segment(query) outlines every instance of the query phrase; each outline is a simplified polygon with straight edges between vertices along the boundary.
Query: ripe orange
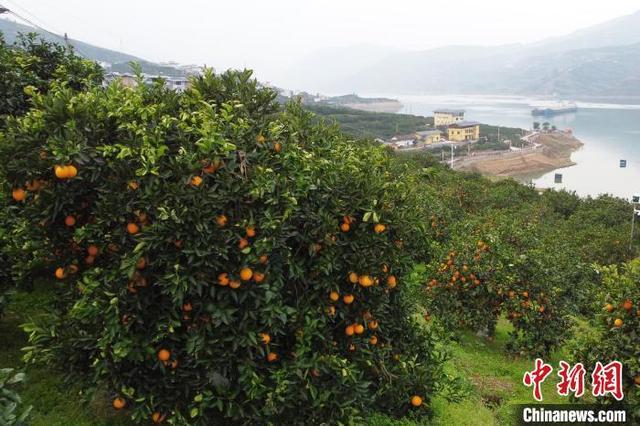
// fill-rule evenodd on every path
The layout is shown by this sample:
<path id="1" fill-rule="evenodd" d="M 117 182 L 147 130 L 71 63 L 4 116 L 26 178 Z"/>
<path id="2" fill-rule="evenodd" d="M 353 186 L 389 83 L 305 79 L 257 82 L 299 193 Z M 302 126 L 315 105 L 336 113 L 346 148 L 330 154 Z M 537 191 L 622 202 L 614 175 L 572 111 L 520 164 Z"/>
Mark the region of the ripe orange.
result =
<path id="1" fill-rule="evenodd" d="M 423 402 L 422 398 L 420 396 L 416 395 L 414 395 L 413 397 L 412 395 L 411 402 L 412 406 L 417 407 L 421 406 Z"/>
<path id="2" fill-rule="evenodd" d="M 380 234 L 384 232 L 386 228 L 384 224 L 379 223 L 374 226 L 374 232 L 378 234 Z"/>
<path id="3" fill-rule="evenodd" d="M 73 227 L 76 223 L 76 220 L 74 216 L 70 215 L 67 215 L 65 219 L 65 225 L 69 227 Z"/>
<path id="4" fill-rule="evenodd" d="M 123 398 L 119 397 L 118 397 L 114 399 L 112 403 L 114 409 L 119 410 L 125 407 L 126 406 L 126 402 Z"/>
<path id="5" fill-rule="evenodd" d="M 361 286 L 366 288 L 371 286 L 375 283 L 374 282 L 369 275 L 363 275 L 359 277 L 358 281 Z"/>
<path id="6" fill-rule="evenodd" d="M 127 231 L 128 233 L 133 235 L 139 233 L 140 229 L 138 225 L 135 223 L 131 222 L 127 224 Z"/>
<path id="7" fill-rule="evenodd" d="M 361 324 L 357 324 L 354 326 L 354 330 L 356 334 L 360 334 L 364 333 L 364 326 Z"/>
<path id="8" fill-rule="evenodd" d="M 241 285 L 240 281 L 236 280 L 231 280 L 229 283 L 229 287 L 233 289 L 236 289 L 240 287 Z"/>
<path id="9" fill-rule="evenodd" d="M 66 167 L 64 166 L 57 165 L 55 166 L 54 167 L 54 172 L 56 177 L 60 179 L 65 179 L 67 176 Z"/>
<path id="10" fill-rule="evenodd" d="M 253 274 L 253 278 L 256 283 L 261 283 L 263 280 L 264 282 L 265 274 L 260 272 L 256 272 Z"/>
<path id="11" fill-rule="evenodd" d="M 345 328 L 345 333 L 347 336 L 351 336 L 354 335 L 355 331 L 355 329 L 354 325 L 350 325 Z"/>
<path id="12" fill-rule="evenodd" d="M 353 284 L 354 284 L 358 283 L 359 279 L 359 275 L 354 272 L 350 272 L 348 275 L 348 280 Z"/>
<path id="13" fill-rule="evenodd" d="M 55 277 L 60 280 L 64 279 L 66 277 L 66 273 L 64 269 L 60 267 L 55 270 Z"/>
<path id="14" fill-rule="evenodd" d="M 640 385 L 640 375 L 637 375 L 634 379 L 634 383 L 637 385 Z"/>
<path id="15" fill-rule="evenodd" d="M 273 362 L 277 360 L 278 356 L 277 354 L 273 352 L 269 352 L 267 356 L 268 363 L 269 362 Z"/>
<path id="16" fill-rule="evenodd" d="M 374 330 L 378 328 L 378 321 L 376 320 L 371 320 L 368 324 L 369 329 L 370 329 Z"/>
<path id="17" fill-rule="evenodd" d="M 528 298 L 529 297 L 529 293 L 527 291 L 523 291 L 522 294 L 522 295 L 524 298 Z"/>
<path id="18" fill-rule="evenodd" d="M 240 272 L 240 276 L 241 280 L 246 281 L 250 281 L 253 276 L 253 272 L 250 268 L 246 267 L 244 268 L 242 268 Z"/>
<path id="19" fill-rule="evenodd" d="M 72 178 L 76 177 L 78 172 L 76 167 L 73 165 L 68 165 L 70 166 L 66 166 L 66 177 L 68 178 Z"/>
<path id="20" fill-rule="evenodd" d="M 26 197 L 26 192 L 24 189 L 20 188 L 13 189 L 12 196 L 14 200 L 19 202 L 24 201 L 24 200 Z"/>
<path id="21" fill-rule="evenodd" d="M 241 249 L 243 249 L 249 245 L 249 241 L 244 238 L 242 238 L 239 240 L 238 247 Z"/>
<path id="22" fill-rule="evenodd" d="M 624 309 L 628 311 L 632 309 L 633 305 L 632 301 L 628 299 L 624 301 L 623 305 L 622 305 Z"/>
<path id="23" fill-rule="evenodd" d="M 545 309 L 545 307 L 544 306 L 540 306 L 538 309 L 538 310 L 540 313 L 544 313 Z"/>
<path id="24" fill-rule="evenodd" d="M 246 229 L 246 233 L 247 237 L 254 237 L 256 234 L 255 228 L 253 227 L 247 227 Z"/>
<path id="25" fill-rule="evenodd" d="M 87 252 L 89 255 L 94 257 L 98 255 L 99 251 L 98 247 L 95 245 L 91 245 L 87 247 Z"/>
<path id="26" fill-rule="evenodd" d="M 262 264 L 267 264 L 268 260 L 268 256 L 266 255 L 261 255 L 259 259 L 259 262 Z"/>
<path id="27" fill-rule="evenodd" d="M 191 185 L 198 187 L 199 186 L 202 184 L 203 180 L 201 177 L 196 175 L 197 176 L 192 177 L 190 181 Z"/>
<path id="28" fill-rule="evenodd" d="M 135 265 L 136 269 L 141 270 L 145 269 L 147 264 L 147 262 L 145 257 L 140 257 L 142 258 L 139 258 Z"/>
<path id="29" fill-rule="evenodd" d="M 184 304 L 183 303 L 182 310 L 185 312 L 191 312 L 193 309 L 193 307 L 191 303 L 188 302 Z"/>
<path id="30" fill-rule="evenodd" d="M 607 310 L 609 312 L 613 312 L 614 310 L 614 306 L 612 304 L 608 303 L 605 306 L 605 310 Z"/>
<path id="31" fill-rule="evenodd" d="M 355 298 L 353 295 L 349 294 L 343 296 L 343 301 L 345 304 L 349 304 L 353 303 L 353 302 Z"/>
<path id="32" fill-rule="evenodd" d="M 228 285 L 230 281 L 227 273 L 222 273 L 218 275 L 218 283 L 222 286 L 226 286 Z"/>
<path id="33" fill-rule="evenodd" d="M 378 339 L 377 336 L 373 335 L 370 339 L 369 342 L 372 345 L 376 345 L 378 343 Z"/>
<path id="34" fill-rule="evenodd" d="M 387 278 L 387 286 L 390 288 L 395 288 L 397 284 L 397 281 L 395 276 L 392 275 Z"/>
<path id="35" fill-rule="evenodd" d="M 267 333 L 260 333 L 260 338 L 262 343 L 265 344 L 265 345 L 270 343 L 271 339 L 270 335 Z"/>
<path id="36" fill-rule="evenodd" d="M 280 153 L 282 148 L 282 146 L 280 142 L 276 142 L 274 145 L 274 150 L 276 153 Z"/>
<path id="37" fill-rule="evenodd" d="M 158 412 L 154 412 L 151 416 L 151 419 L 154 424 L 158 424 L 164 421 L 165 417 L 165 416 Z"/>
<path id="38" fill-rule="evenodd" d="M 335 291 L 331 291 L 329 295 L 330 300 L 334 301 L 334 302 L 339 300 L 339 293 Z"/>
<path id="39" fill-rule="evenodd" d="M 169 360 L 171 356 L 171 352 L 169 350 L 165 349 L 161 349 L 160 351 L 159 349 L 157 356 L 160 361 L 165 362 Z"/>
<path id="40" fill-rule="evenodd" d="M 616 318 L 614 322 L 614 326 L 618 328 L 622 327 L 623 323 L 623 320 L 619 318 Z"/>
<path id="41" fill-rule="evenodd" d="M 350 230 L 350 225 L 347 223 L 342 223 L 340 226 L 341 231 L 346 233 L 347 232 Z"/>

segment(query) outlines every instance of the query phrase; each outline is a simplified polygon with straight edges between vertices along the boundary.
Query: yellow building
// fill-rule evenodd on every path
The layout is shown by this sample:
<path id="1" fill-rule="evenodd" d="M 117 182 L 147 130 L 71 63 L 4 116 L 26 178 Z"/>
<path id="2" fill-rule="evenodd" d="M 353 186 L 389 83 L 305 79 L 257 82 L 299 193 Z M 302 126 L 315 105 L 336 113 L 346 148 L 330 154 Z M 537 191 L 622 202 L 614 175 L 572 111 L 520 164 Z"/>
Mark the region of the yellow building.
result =
<path id="1" fill-rule="evenodd" d="M 464 110 L 443 109 L 434 111 L 434 126 L 447 126 L 464 120 L 464 116 L 465 112 Z"/>
<path id="2" fill-rule="evenodd" d="M 418 143 L 428 145 L 440 142 L 442 133 L 438 130 L 428 130 L 426 131 L 420 131 L 416 132 L 415 136 Z"/>
<path id="3" fill-rule="evenodd" d="M 479 139 L 480 133 L 480 123 L 473 121 L 460 121 L 454 124 L 453 124 L 448 127 L 448 139 L 451 141 L 461 142 L 464 141 L 475 141 Z"/>

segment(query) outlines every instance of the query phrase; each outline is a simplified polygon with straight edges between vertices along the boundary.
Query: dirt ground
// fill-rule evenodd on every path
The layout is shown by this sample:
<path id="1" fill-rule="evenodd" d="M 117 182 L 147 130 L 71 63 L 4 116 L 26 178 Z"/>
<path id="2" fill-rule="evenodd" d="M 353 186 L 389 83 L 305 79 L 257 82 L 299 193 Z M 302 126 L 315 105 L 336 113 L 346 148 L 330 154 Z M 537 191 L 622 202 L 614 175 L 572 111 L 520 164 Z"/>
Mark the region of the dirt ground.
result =
<path id="1" fill-rule="evenodd" d="M 546 134 L 541 135 L 537 142 L 543 146 L 536 149 L 523 152 L 513 151 L 506 151 L 502 154 L 494 155 L 479 155 L 462 159 L 454 168 L 458 170 L 473 171 L 486 175 L 502 177 L 526 175 L 536 173 L 542 173 L 560 168 L 566 167 L 576 164 L 571 159 L 571 154 L 583 145 L 579 140 L 572 136 L 559 132 L 558 133 Z"/>

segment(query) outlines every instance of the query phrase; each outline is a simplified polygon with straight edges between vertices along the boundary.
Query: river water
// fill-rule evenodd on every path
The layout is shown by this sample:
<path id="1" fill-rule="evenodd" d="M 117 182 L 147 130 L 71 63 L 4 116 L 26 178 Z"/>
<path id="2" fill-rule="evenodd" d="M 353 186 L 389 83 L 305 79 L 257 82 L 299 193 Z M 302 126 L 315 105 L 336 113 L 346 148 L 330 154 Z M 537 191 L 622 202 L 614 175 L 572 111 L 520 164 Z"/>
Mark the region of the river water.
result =
<path id="1" fill-rule="evenodd" d="M 572 154 L 572 159 L 576 165 L 540 175 L 532 175 L 529 180 L 539 187 L 550 188 L 564 188 L 575 191 L 582 196 L 606 193 L 629 199 L 633 193 L 640 193 L 640 100 L 625 103 L 608 100 L 607 103 L 587 102 L 577 102 L 579 110 L 575 113 L 546 118 L 542 117 L 532 117 L 530 112 L 534 107 L 549 105 L 553 102 L 533 98 L 517 97 L 483 96 L 396 96 L 386 95 L 400 100 L 403 105 L 402 113 L 430 116 L 436 108 L 450 108 L 463 109 L 467 112 L 465 118 L 489 124 L 530 129 L 534 121 L 547 121 L 561 129 L 571 128 L 576 136 L 585 144 L 582 148 Z M 561 185 L 554 183 L 554 173 L 561 173 L 563 177 Z M 627 160 L 627 168 L 620 168 L 619 164 L 622 159 Z"/>

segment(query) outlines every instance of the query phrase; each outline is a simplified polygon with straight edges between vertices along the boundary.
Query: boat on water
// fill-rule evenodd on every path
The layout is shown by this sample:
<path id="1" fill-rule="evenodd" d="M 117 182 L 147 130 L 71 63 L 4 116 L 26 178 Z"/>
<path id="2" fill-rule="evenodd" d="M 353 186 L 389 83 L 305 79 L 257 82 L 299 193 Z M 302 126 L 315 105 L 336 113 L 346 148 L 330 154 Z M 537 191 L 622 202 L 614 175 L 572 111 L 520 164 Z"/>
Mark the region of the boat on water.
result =
<path id="1" fill-rule="evenodd" d="M 546 107 L 533 109 L 531 113 L 534 116 L 552 116 L 556 115 L 569 113 L 573 113 L 577 111 L 577 105 L 574 103 L 564 103 Z"/>

